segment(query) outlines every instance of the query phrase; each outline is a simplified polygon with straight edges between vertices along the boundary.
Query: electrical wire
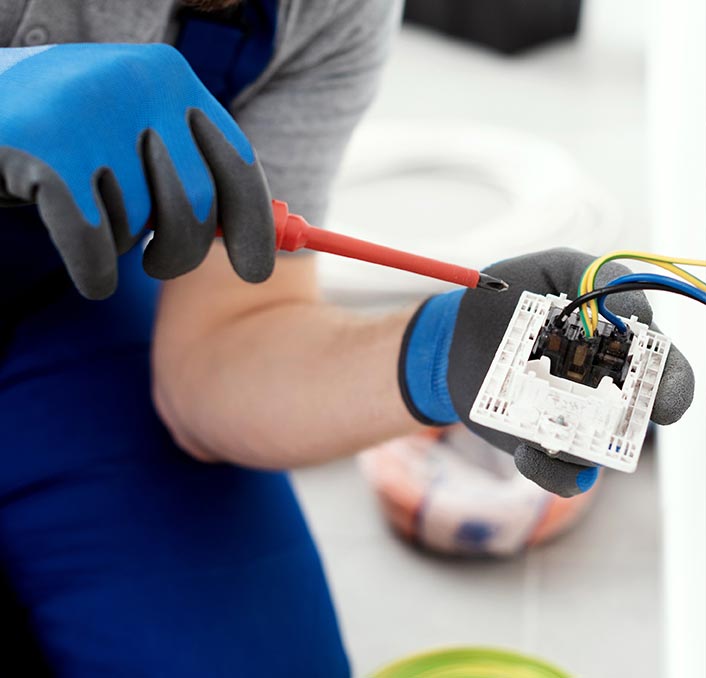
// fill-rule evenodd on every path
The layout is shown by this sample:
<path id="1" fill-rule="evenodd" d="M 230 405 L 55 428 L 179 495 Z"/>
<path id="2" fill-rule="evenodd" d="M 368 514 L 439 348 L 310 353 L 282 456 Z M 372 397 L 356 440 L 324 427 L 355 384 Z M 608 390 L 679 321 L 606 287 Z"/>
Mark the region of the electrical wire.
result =
<path id="1" fill-rule="evenodd" d="M 682 265 L 706 267 L 706 260 L 672 257 L 643 252 L 627 251 L 615 251 L 599 258 L 590 264 L 584 272 L 579 284 L 578 292 L 579 298 L 594 290 L 596 276 L 600 268 L 609 261 L 617 259 L 634 259 L 662 267 L 691 284 L 694 288 L 706 292 L 706 282 L 697 277 L 680 267 Z M 599 307 L 597 299 L 601 297 L 593 297 L 590 302 L 583 304 L 580 312 L 582 325 L 587 336 L 592 336 L 598 326 Z"/>
<path id="2" fill-rule="evenodd" d="M 595 260 L 585 271 L 579 286 L 579 296 L 594 289 L 596 276 L 600 268 L 609 261 L 622 258 L 629 259 L 636 259 L 662 267 L 702 289 L 706 292 L 706 283 L 678 266 L 677 264 L 687 265 L 706 266 L 706 261 L 693 259 L 670 257 L 641 252 L 625 251 L 615 251 Z M 589 329 L 588 335 L 597 330 L 598 308 L 596 301 L 590 304 L 591 315 L 589 320 L 588 309 L 584 308 L 582 312 L 585 329 L 587 324 Z"/>
<path id="3" fill-rule="evenodd" d="M 648 283 L 657 283 L 665 285 L 675 291 L 680 291 L 687 296 L 702 303 L 706 304 L 706 293 L 695 287 L 680 280 L 660 275 L 640 273 L 622 276 L 609 282 L 605 287 L 613 287 L 625 283 L 635 282 Z M 619 317 L 606 308 L 606 296 L 602 296 L 597 299 L 600 314 L 607 320 L 613 324 L 622 332 L 627 331 L 627 327 Z"/>
<path id="4" fill-rule="evenodd" d="M 706 304 L 706 294 L 702 297 L 695 295 L 700 291 L 692 287 L 690 290 L 676 288 L 672 285 L 668 285 L 663 283 L 649 282 L 629 282 L 615 285 L 609 285 L 587 293 L 579 297 L 567 305 L 557 317 L 557 322 L 561 323 L 567 319 L 572 313 L 588 302 L 604 297 L 624 292 L 650 290 L 665 291 L 675 293 L 699 301 Z M 586 336 L 592 336 L 592 332 Z"/>
<path id="5" fill-rule="evenodd" d="M 666 269 L 693 284 L 700 289 L 706 291 L 706 283 L 672 263 L 666 261 L 667 257 L 661 257 L 657 255 L 647 255 L 646 253 L 630 252 L 623 251 L 604 256 L 592 263 L 585 272 L 579 287 L 579 294 L 594 290 L 596 276 L 601 266 L 611 260 L 622 258 L 635 259 L 653 264 Z M 599 311 L 597 302 L 593 301 L 589 306 L 582 309 L 582 321 L 589 336 L 596 331 L 598 323 L 598 315 Z M 677 263 L 706 266 L 706 261 L 680 258 Z M 591 312 L 589 317 L 588 308 Z"/>

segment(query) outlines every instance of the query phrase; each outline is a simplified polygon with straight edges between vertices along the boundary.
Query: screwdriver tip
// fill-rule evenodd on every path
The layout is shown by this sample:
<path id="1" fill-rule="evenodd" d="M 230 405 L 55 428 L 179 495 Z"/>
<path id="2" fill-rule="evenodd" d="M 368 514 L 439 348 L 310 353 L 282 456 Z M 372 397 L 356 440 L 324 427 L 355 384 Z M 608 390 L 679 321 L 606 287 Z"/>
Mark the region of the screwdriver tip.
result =
<path id="1" fill-rule="evenodd" d="M 498 292 L 504 292 L 509 288 L 509 284 L 501 279 L 482 273 L 481 272 L 477 286 L 478 288 L 490 290 Z"/>

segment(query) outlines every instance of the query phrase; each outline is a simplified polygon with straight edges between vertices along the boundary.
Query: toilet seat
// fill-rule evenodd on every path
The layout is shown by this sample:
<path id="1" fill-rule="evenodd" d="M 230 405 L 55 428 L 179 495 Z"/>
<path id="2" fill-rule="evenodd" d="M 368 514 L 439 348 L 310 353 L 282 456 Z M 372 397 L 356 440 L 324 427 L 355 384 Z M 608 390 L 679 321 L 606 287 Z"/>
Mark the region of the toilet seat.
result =
<path id="1" fill-rule="evenodd" d="M 567 152 L 554 144 L 517 130 L 464 122 L 424 121 L 377 121 L 365 124 L 353 138 L 334 196 L 327 226 L 346 234 L 475 268 L 522 253 L 561 246 L 593 251 L 610 250 L 620 237 L 621 213 L 610 196 L 583 173 Z M 375 303 L 381 298 L 415 297 L 448 289 L 448 284 L 337 257 L 320 257 L 319 265 L 323 287 L 330 296 Z"/>

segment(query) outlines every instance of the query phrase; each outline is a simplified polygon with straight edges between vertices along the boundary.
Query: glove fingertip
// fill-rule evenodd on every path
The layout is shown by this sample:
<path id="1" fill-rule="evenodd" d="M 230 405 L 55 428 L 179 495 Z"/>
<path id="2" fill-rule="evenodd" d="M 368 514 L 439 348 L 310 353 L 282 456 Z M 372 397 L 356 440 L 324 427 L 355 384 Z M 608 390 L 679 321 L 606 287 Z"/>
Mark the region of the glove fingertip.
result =
<path id="1" fill-rule="evenodd" d="M 60 254 L 70 278 L 81 295 L 90 300 L 102 300 L 108 298 L 115 292 L 118 282 L 117 253 L 108 215 L 102 202 L 97 203 L 100 214 L 100 222 L 97 227 L 85 221 L 82 211 L 77 205 L 74 196 L 57 176 L 48 172 L 37 194 L 37 205 L 41 218 L 49 233 L 50 238 Z"/>
<path id="2" fill-rule="evenodd" d="M 581 493 L 587 492 L 589 490 L 595 485 L 599 475 L 599 471 L 598 467 L 586 467 L 577 473 L 576 478 L 576 483 Z"/>
<path id="3" fill-rule="evenodd" d="M 77 291 L 85 298 L 91 301 L 101 301 L 106 299 L 113 295 L 117 289 L 118 277 L 116 269 L 110 269 L 99 273 L 91 272 L 85 275 L 83 271 L 78 271 L 67 267 L 67 272 Z"/>
<path id="4" fill-rule="evenodd" d="M 224 243 L 231 263 L 237 275 L 247 282 L 260 283 L 271 276 L 275 261 L 275 236 L 271 197 L 263 169 L 253 151 L 253 162 L 246 162 L 237 147 L 227 141 L 222 131 L 202 112 L 195 111 L 192 117 L 192 130 L 198 146 L 202 153 L 215 181 L 218 203 L 218 212 L 223 232 Z M 242 141 L 249 146 L 249 142 L 243 137 Z"/>
<path id="5" fill-rule="evenodd" d="M 670 375 L 662 380 L 650 419 L 658 425 L 670 425 L 680 420 L 692 404 L 695 392 L 693 377 L 683 379 L 675 375 Z"/>
<path id="6" fill-rule="evenodd" d="M 514 456 L 516 466 L 523 475 L 547 491 L 564 498 L 570 498 L 589 490 L 595 483 L 598 476 L 598 469 L 594 467 L 585 467 L 551 457 L 544 451 L 523 443 L 516 448 Z"/>
<path id="7" fill-rule="evenodd" d="M 241 279 L 249 283 L 258 283 L 266 281 L 273 273 L 275 262 L 274 254 L 268 257 L 268 253 L 259 250 L 256 256 L 239 257 L 237 251 L 234 254 L 229 252 L 231 261 L 236 272 Z"/>

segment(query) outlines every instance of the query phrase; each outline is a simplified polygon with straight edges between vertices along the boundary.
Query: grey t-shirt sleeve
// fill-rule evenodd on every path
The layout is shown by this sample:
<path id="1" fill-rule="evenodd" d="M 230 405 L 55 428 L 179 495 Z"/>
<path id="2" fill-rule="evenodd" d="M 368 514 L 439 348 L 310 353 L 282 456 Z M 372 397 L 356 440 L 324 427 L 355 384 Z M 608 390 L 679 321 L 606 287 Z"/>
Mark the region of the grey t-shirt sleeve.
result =
<path id="1" fill-rule="evenodd" d="M 350 135 L 374 96 L 391 40 L 399 22 L 401 4 L 400 0 L 344 0 L 337 2 L 326 0 L 292 0 L 281 30 L 280 41 L 283 47 L 276 57 L 272 75 L 263 85 L 233 103 L 231 111 L 257 151 L 268 179 L 273 197 L 287 201 L 292 211 L 303 215 L 312 223 L 323 226 L 331 186 Z"/>

